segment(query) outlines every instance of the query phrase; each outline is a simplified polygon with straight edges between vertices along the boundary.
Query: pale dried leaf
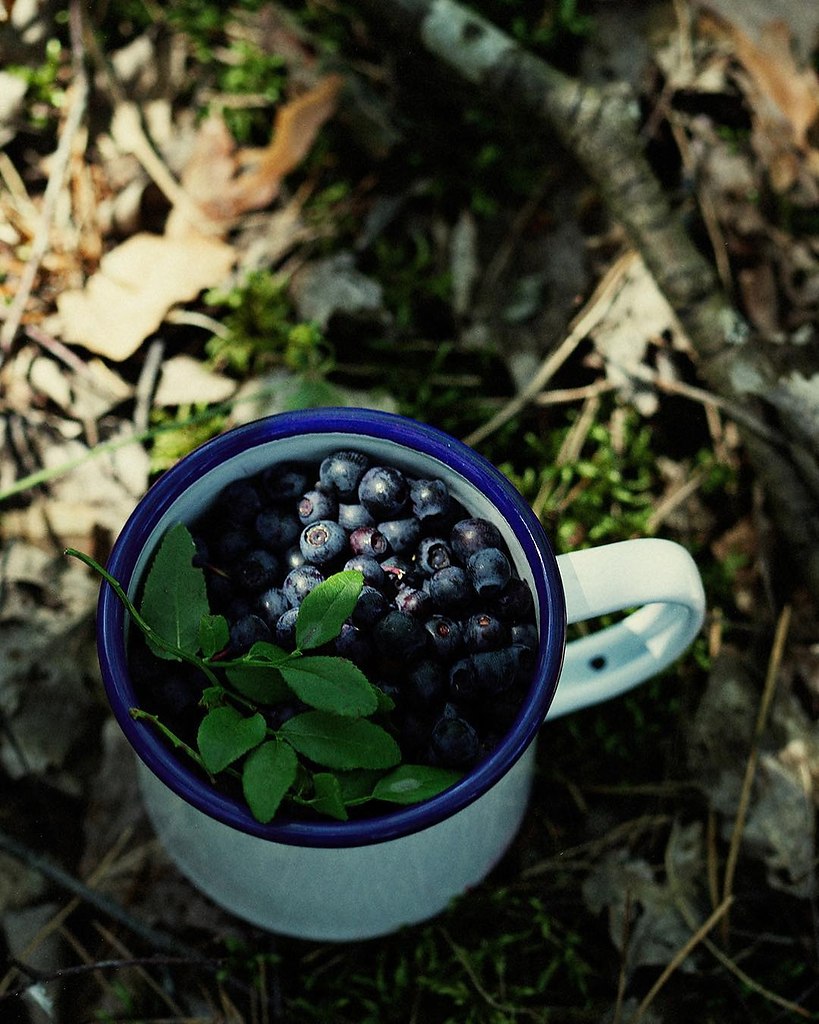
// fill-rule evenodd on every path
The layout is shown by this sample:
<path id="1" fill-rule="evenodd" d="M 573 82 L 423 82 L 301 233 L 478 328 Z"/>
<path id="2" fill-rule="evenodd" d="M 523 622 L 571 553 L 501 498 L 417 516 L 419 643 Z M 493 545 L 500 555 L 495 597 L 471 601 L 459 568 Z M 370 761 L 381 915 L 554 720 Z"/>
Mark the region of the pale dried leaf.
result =
<path id="1" fill-rule="evenodd" d="M 234 380 L 205 368 L 201 361 L 186 355 L 179 355 L 166 360 L 162 366 L 160 377 L 153 403 L 159 406 L 175 406 L 190 402 L 213 404 L 224 401 L 236 391 L 237 384 Z"/>
<path id="2" fill-rule="evenodd" d="M 643 363 L 651 340 L 658 338 L 669 331 L 682 338 L 682 331 L 675 315 L 641 258 L 637 257 L 632 260 L 607 308 L 590 332 L 590 336 L 597 350 L 603 357 L 607 379 L 616 386 L 625 400 L 636 405 L 642 414 L 649 415 L 657 409 L 658 401 L 654 391 L 641 382 Z"/>
<path id="3" fill-rule="evenodd" d="M 808 61 L 814 48 L 819 42 L 819 5 L 812 2 L 796 2 L 792 0 L 698 0 L 697 5 L 716 14 L 745 33 L 751 40 L 758 42 L 766 28 L 772 21 L 778 21 L 788 25 L 793 46 L 799 61 L 804 63 Z"/>
<path id="4" fill-rule="evenodd" d="M 260 149 L 237 149 L 223 120 L 215 115 L 207 119 L 200 129 L 192 155 L 182 175 L 182 185 L 186 194 L 206 216 L 216 224 L 227 225 L 246 212 L 266 207 L 278 194 L 283 179 L 300 164 L 311 148 L 320 129 L 335 111 L 339 92 L 343 81 L 340 76 L 331 74 L 301 96 L 277 108 L 272 139 L 269 145 Z"/>
<path id="5" fill-rule="evenodd" d="M 81 344 L 95 353 L 117 361 L 128 359 L 149 335 L 159 327 L 170 308 L 178 303 L 192 300 L 204 289 L 219 284 L 229 273 L 235 258 L 234 249 L 225 243 L 200 236 L 176 239 L 140 232 L 103 257 L 99 271 L 91 277 L 83 290 L 64 292 L 57 301 L 63 339 L 70 343 Z"/>

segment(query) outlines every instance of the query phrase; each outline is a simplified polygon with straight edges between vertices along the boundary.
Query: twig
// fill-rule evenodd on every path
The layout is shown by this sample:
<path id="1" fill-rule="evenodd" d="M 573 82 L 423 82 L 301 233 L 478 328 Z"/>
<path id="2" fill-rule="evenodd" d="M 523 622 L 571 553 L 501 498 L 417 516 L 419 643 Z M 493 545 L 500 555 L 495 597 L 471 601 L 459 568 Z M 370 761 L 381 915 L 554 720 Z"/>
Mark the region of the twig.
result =
<path id="1" fill-rule="evenodd" d="M 149 427 L 151 406 L 157 383 L 165 350 L 165 342 L 158 338 L 149 345 L 145 360 L 135 390 L 135 406 L 133 416 L 134 430 L 140 434 L 146 432 Z"/>
<path id="2" fill-rule="evenodd" d="M 764 687 L 753 734 L 751 748 L 746 766 L 728 853 L 723 883 L 723 897 L 727 898 L 732 892 L 735 873 L 759 756 L 759 747 L 766 725 L 786 642 L 791 616 L 791 605 L 786 605 L 781 612 L 777 625 L 768 665 Z"/>
<path id="3" fill-rule="evenodd" d="M 59 143 L 53 157 L 52 167 L 44 194 L 41 214 L 32 245 L 30 257 L 25 267 L 14 298 L 0 332 L 0 366 L 10 351 L 25 312 L 40 266 L 49 246 L 51 227 L 75 138 L 85 115 L 89 91 L 88 77 L 85 67 L 85 53 L 83 40 L 82 7 L 80 0 L 71 0 L 69 7 L 69 20 L 73 73 L 73 99 L 68 111 Z"/>
<path id="4" fill-rule="evenodd" d="M 606 272 L 582 311 L 572 321 L 567 337 L 546 358 L 538 371 L 527 386 L 515 396 L 496 414 L 464 439 L 465 444 L 476 446 L 503 426 L 529 404 L 533 402 L 549 381 L 603 316 L 616 295 L 617 291 L 636 256 L 635 251 L 628 251 L 615 262 Z"/>
<path id="5" fill-rule="evenodd" d="M 196 950 L 137 919 L 118 903 L 108 897 L 93 890 L 49 859 L 37 853 L 26 845 L 0 829 L 0 849 L 21 861 L 59 887 L 69 892 L 101 913 L 127 928 L 150 946 L 164 954 L 199 961 L 205 960 Z"/>
<path id="6" fill-rule="evenodd" d="M 634 1015 L 629 1019 L 629 1024 L 638 1024 L 660 991 L 674 973 L 728 911 L 734 898 L 730 896 L 725 899 L 678 951 L 664 969 L 649 991 L 640 1003 Z"/>

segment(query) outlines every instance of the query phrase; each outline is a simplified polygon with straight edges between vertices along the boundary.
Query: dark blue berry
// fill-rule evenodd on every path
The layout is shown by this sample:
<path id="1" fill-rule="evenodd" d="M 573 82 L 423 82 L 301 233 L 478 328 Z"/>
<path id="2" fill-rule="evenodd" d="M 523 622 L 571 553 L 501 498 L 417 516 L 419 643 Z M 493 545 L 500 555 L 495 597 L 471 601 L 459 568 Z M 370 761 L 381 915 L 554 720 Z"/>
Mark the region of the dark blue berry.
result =
<path id="1" fill-rule="evenodd" d="M 276 556 L 264 549 L 256 549 L 249 552 L 241 558 L 237 566 L 235 575 L 238 582 L 245 589 L 256 592 L 264 590 L 274 585 L 279 577 L 280 569 L 280 562 Z"/>
<path id="2" fill-rule="evenodd" d="M 389 603 L 385 595 L 379 590 L 365 583 L 360 593 L 351 617 L 354 624 L 360 628 L 371 629 L 389 610 Z"/>
<path id="3" fill-rule="evenodd" d="M 410 482 L 410 498 L 414 514 L 420 519 L 424 520 L 430 518 L 439 519 L 446 515 L 450 507 L 450 497 L 448 489 L 445 483 L 438 479 L 421 479 Z"/>
<path id="4" fill-rule="evenodd" d="M 449 543 L 441 537 L 424 537 L 419 542 L 415 556 L 415 564 L 427 575 L 431 575 L 441 569 L 446 568 L 453 564 L 453 555 Z"/>
<path id="5" fill-rule="evenodd" d="M 499 548 L 489 547 L 480 550 L 472 554 L 467 561 L 466 566 L 471 583 L 477 593 L 482 597 L 491 597 L 501 592 L 512 577 L 511 565 L 506 555 Z"/>
<path id="6" fill-rule="evenodd" d="M 461 610 L 474 598 L 474 592 L 467 575 L 466 571 L 459 566 L 449 566 L 434 573 L 429 579 L 429 591 L 433 604 L 443 612 Z"/>
<path id="7" fill-rule="evenodd" d="M 398 610 L 415 618 L 426 619 L 430 612 L 432 603 L 430 595 L 426 590 L 409 585 L 402 585 L 398 587 L 393 600 L 394 605 Z"/>
<path id="8" fill-rule="evenodd" d="M 411 662 L 417 660 L 424 654 L 427 644 L 427 635 L 422 623 L 410 616 L 396 610 L 391 610 L 377 622 L 373 630 L 374 643 L 379 653 L 390 660 L 400 662 Z"/>
<path id="9" fill-rule="evenodd" d="M 260 512 L 255 521 L 256 534 L 262 543 L 272 548 L 281 549 L 289 548 L 297 542 L 302 529 L 302 525 L 296 516 L 283 508 L 272 507 Z"/>
<path id="10" fill-rule="evenodd" d="M 414 708 L 424 710 L 431 708 L 442 701 L 446 695 L 447 681 L 447 674 L 441 662 L 426 658 L 412 668 L 408 675 L 407 680 L 406 698 L 409 705 Z"/>
<path id="11" fill-rule="evenodd" d="M 306 560 L 301 550 L 300 544 L 296 543 L 285 551 L 282 557 L 283 562 L 283 566 L 286 571 L 306 564 Z"/>
<path id="12" fill-rule="evenodd" d="M 471 657 L 463 657 L 451 665 L 448 678 L 449 688 L 452 697 L 457 700 L 469 704 L 478 701 L 484 696 L 480 683 L 476 675 Z"/>
<path id="13" fill-rule="evenodd" d="M 334 644 L 336 655 L 346 658 L 360 667 L 368 665 L 372 660 L 374 655 L 373 644 L 367 633 L 356 625 L 348 622 L 343 624 Z"/>
<path id="14" fill-rule="evenodd" d="M 386 539 L 376 526 L 363 526 L 354 530 L 349 536 L 349 546 L 354 555 L 360 555 L 377 558 L 385 554 L 388 549 L 388 543 Z"/>
<path id="15" fill-rule="evenodd" d="M 360 482 L 369 464 L 369 459 L 364 453 L 353 451 L 339 451 L 328 456 L 321 463 L 319 469 L 319 477 L 323 486 L 334 489 L 343 499 L 356 495 Z"/>
<path id="16" fill-rule="evenodd" d="M 219 562 L 222 567 L 230 567 L 251 549 L 253 542 L 253 535 L 243 529 L 230 529 L 216 539 L 216 550 Z"/>
<path id="17" fill-rule="evenodd" d="M 408 552 L 417 544 L 421 534 L 421 523 L 416 517 L 410 517 L 397 520 L 382 521 L 378 527 L 379 532 L 384 536 L 390 548 L 394 553 L 401 554 Z"/>
<path id="18" fill-rule="evenodd" d="M 303 526 L 322 520 L 329 520 L 336 519 L 338 511 L 338 502 L 336 496 L 329 491 L 322 488 L 316 488 L 305 493 L 298 502 L 297 509 L 298 518 Z"/>
<path id="19" fill-rule="evenodd" d="M 511 643 L 536 653 L 539 646 L 539 641 L 537 628 L 533 622 L 519 622 L 511 625 L 509 635 Z"/>
<path id="20" fill-rule="evenodd" d="M 233 481 L 222 490 L 218 498 L 217 504 L 227 522 L 237 525 L 244 525 L 252 523 L 262 508 L 262 501 L 256 488 L 250 480 L 241 479 Z"/>
<path id="21" fill-rule="evenodd" d="M 277 587 L 272 587 L 262 593 L 258 601 L 259 613 L 270 626 L 274 626 L 283 613 L 291 607 L 289 600 L 283 590 Z"/>
<path id="22" fill-rule="evenodd" d="M 517 681 L 520 664 L 520 653 L 522 649 L 510 646 L 498 650 L 481 652 L 471 655 L 470 660 L 479 690 L 487 697 L 492 697 L 512 687 Z"/>
<path id="23" fill-rule="evenodd" d="M 375 525 L 375 521 L 372 516 L 362 504 L 358 503 L 340 503 L 338 507 L 337 520 L 342 527 L 351 532 L 360 527 Z"/>
<path id="24" fill-rule="evenodd" d="M 289 503 L 301 496 L 308 487 L 310 477 L 308 468 L 302 464 L 291 462 L 282 462 L 267 469 L 261 475 L 261 489 L 266 498 L 275 503 Z"/>
<path id="25" fill-rule="evenodd" d="M 451 661 L 460 651 L 462 647 L 462 627 L 457 620 L 441 615 L 434 615 L 425 622 L 425 627 L 430 638 L 432 647 L 436 654 L 444 660 Z"/>
<path id="26" fill-rule="evenodd" d="M 518 621 L 523 620 L 532 615 L 534 607 L 531 591 L 527 583 L 518 577 L 512 577 L 500 593 L 493 598 L 492 605 L 498 616 L 507 621 Z"/>
<path id="27" fill-rule="evenodd" d="M 462 520 L 456 523 L 451 530 L 450 539 L 452 549 L 459 560 L 465 564 L 471 555 L 486 547 L 503 548 L 503 541 L 500 532 L 494 524 L 486 519 L 473 517 Z"/>
<path id="28" fill-rule="evenodd" d="M 272 635 L 268 626 L 260 616 L 253 614 L 248 614 L 232 623 L 229 631 L 231 648 L 235 653 L 240 654 L 244 653 L 250 649 L 254 643 L 261 641 L 271 641 Z"/>
<path id="29" fill-rule="evenodd" d="M 431 746 L 438 762 L 442 766 L 452 768 L 466 768 L 474 763 L 480 752 L 480 738 L 474 727 L 464 718 L 449 706 L 434 724 L 431 737 Z"/>
<path id="30" fill-rule="evenodd" d="M 282 585 L 282 590 L 290 605 L 295 608 L 299 606 L 310 591 L 324 581 L 325 576 L 317 566 L 309 564 L 305 564 L 291 569 L 287 575 Z"/>
<path id="31" fill-rule="evenodd" d="M 361 480 L 358 490 L 359 500 L 377 520 L 391 519 L 396 517 L 402 512 L 408 501 L 409 487 L 406 479 L 400 471 L 393 467 L 378 466 L 367 470 Z"/>
<path id="32" fill-rule="evenodd" d="M 302 552 L 307 562 L 319 565 L 326 565 L 337 559 L 344 551 L 347 545 L 347 534 L 337 523 L 331 520 L 320 520 L 307 526 L 301 535 L 300 544 Z"/>
<path id="33" fill-rule="evenodd" d="M 354 555 L 344 564 L 344 569 L 358 571 L 362 573 L 365 585 L 384 591 L 389 582 L 386 573 L 375 557 L 363 555 Z"/>
<path id="34" fill-rule="evenodd" d="M 281 614 L 275 625 L 275 642 L 280 646 L 288 650 L 294 649 L 296 644 L 296 624 L 299 608 L 291 607 Z"/>
<path id="35" fill-rule="evenodd" d="M 505 623 L 497 617 L 486 612 L 480 612 L 472 615 L 465 621 L 463 634 L 465 647 L 470 652 L 476 652 L 496 649 L 505 645 L 510 639 L 508 630 Z"/>

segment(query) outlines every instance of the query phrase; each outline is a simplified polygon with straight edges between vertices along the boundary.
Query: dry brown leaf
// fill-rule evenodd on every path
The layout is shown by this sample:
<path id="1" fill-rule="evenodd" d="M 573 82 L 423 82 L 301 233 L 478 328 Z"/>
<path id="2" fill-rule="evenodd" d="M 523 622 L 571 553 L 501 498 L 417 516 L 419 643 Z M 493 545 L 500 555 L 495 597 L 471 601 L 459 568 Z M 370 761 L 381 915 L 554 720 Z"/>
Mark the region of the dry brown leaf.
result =
<path id="1" fill-rule="evenodd" d="M 224 375 L 208 370 L 200 360 L 187 355 L 182 354 L 163 361 L 159 382 L 154 398 L 154 403 L 159 406 L 174 406 L 190 402 L 193 397 L 199 402 L 214 404 L 225 401 L 237 390 L 237 383 Z"/>
<path id="2" fill-rule="evenodd" d="M 237 149 L 224 122 L 218 117 L 211 117 L 202 125 L 191 157 L 182 175 L 182 185 L 189 198 L 212 220 L 226 225 L 244 213 L 267 206 L 277 195 L 284 177 L 299 165 L 311 148 L 319 131 L 335 110 L 343 79 L 336 74 L 324 78 L 314 87 L 295 99 L 279 107 L 276 114 L 272 139 L 269 145 L 261 149 Z"/>
<path id="3" fill-rule="evenodd" d="M 129 358 L 149 335 L 159 327 L 168 311 L 175 304 L 192 300 L 204 289 L 220 283 L 228 274 L 235 260 L 234 249 L 225 243 L 193 234 L 184 240 L 140 232 L 104 256 L 99 269 L 89 280 L 84 289 L 65 292 L 57 300 L 63 341 L 83 345 L 94 353 L 119 361 Z"/>

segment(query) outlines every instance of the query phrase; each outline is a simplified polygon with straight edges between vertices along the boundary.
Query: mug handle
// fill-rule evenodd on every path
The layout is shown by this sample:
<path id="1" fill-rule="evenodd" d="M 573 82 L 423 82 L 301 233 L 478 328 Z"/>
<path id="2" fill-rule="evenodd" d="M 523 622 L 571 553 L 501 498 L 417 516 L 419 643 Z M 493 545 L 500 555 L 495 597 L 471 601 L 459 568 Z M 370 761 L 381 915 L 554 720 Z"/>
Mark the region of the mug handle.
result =
<path id="1" fill-rule="evenodd" d="M 568 624 L 615 612 L 638 607 L 621 621 L 567 644 L 557 691 L 546 718 L 550 720 L 622 694 L 662 670 L 684 652 L 696 636 L 704 620 L 705 598 L 700 575 L 690 554 L 678 544 L 664 539 L 646 538 L 619 542 L 560 555 L 557 560 L 564 587 Z"/>

